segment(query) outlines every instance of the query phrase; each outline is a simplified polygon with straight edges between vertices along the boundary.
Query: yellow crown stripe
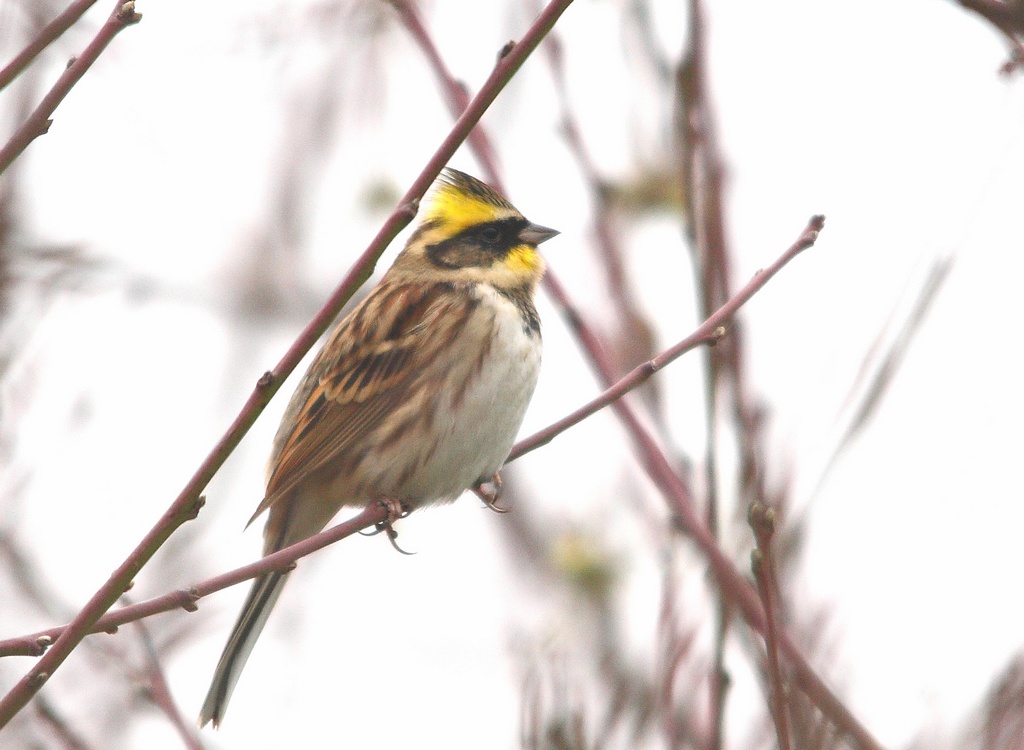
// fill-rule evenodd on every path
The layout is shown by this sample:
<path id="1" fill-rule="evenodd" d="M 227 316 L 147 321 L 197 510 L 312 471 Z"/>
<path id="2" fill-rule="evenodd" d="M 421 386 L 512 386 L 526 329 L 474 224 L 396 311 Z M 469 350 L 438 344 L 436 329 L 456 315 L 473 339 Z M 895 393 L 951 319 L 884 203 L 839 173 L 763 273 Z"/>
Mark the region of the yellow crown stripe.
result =
<path id="1" fill-rule="evenodd" d="M 445 183 L 441 183 L 433 194 L 425 214 L 426 220 L 441 225 L 453 235 L 458 233 L 471 226 L 495 220 L 507 214 L 507 210 L 490 204 L 474 195 L 463 192 L 456 186 Z"/>
<path id="2" fill-rule="evenodd" d="M 471 226 L 511 216 L 518 216 L 516 209 L 491 187 L 471 176 L 447 167 L 442 173 L 427 201 L 425 209 L 425 220 L 443 227 L 447 234 L 454 235 Z"/>

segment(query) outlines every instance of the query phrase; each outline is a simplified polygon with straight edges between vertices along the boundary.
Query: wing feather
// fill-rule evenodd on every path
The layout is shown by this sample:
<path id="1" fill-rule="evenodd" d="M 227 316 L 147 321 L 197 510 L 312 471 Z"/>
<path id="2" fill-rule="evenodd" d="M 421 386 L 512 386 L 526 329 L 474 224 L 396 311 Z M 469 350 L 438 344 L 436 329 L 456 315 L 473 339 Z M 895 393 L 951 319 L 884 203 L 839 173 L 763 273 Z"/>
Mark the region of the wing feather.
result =
<path id="1" fill-rule="evenodd" d="M 388 285 L 383 283 L 339 324 L 314 360 L 291 401 L 275 442 L 266 494 L 249 523 L 309 476 L 348 453 L 356 455 L 373 429 L 409 396 L 433 360 L 446 354 L 447 345 L 457 337 L 479 300 L 469 289 L 456 289 L 454 283 L 439 283 Z"/>

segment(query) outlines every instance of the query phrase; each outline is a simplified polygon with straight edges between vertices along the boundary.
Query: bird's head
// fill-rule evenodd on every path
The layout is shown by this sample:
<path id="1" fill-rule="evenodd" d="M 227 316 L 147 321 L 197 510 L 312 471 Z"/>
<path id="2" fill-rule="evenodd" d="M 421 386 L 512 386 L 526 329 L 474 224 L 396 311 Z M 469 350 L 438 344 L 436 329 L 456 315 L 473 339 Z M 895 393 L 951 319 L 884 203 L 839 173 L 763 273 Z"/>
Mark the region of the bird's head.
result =
<path id="1" fill-rule="evenodd" d="M 457 170 L 446 168 L 424 202 L 423 217 L 395 264 L 394 268 L 435 279 L 485 282 L 502 289 L 534 287 L 544 273 L 544 262 L 537 250 L 539 244 L 557 235 L 557 231 L 530 222 L 510 203 L 485 183 Z"/>

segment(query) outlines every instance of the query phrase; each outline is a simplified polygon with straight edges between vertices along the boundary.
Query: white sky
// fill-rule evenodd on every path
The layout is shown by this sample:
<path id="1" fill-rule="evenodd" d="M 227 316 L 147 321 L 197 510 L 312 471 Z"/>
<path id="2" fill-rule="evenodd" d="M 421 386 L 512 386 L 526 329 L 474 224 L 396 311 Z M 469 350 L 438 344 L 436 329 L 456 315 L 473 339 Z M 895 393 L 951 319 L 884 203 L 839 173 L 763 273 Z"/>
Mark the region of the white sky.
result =
<path id="1" fill-rule="evenodd" d="M 954 730 L 1023 641 L 1018 548 L 1024 513 L 1019 477 L 1024 370 L 1019 349 L 1024 82 L 996 75 L 1007 53 L 993 31 L 949 2 L 779 3 L 710 2 L 711 69 L 721 140 L 729 163 L 730 231 L 738 254 L 737 285 L 783 252 L 814 212 L 828 216 L 821 242 L 772 281 L 746 310 L 752 379 L 771 407 L 775 458 L 796 457 L 796 499 L 812 513 L 797 600 L 827 608 L 838 651 L 831 676 L 860 720 L 888 747 L 903 746 L 924 729 Z M 32 399 L 19 414 L 16 462 L 31 475 L 21 502 L 21 527 L 54 584 L 72 601 L 84 601 L 155 521 L 226 426 L 260 373 L 273 365 L 305 320 L 298 314 L 257 331 L 225 322 L 224 280 L 256 231 L 273 185 L 272 161 L 300 79 L 321 66 L 324 47 L 293 5 L 180 2 L 138 4 L 145 20 L 122 35 L 57 112 L 51 133 L 33 144 L 22 165 L 32 185 L 34 230 L 46 240 L 86 243 L 91 252 L 174 292 L 139 305 L 114 282 L 95 294 L 72 294 L 49 309 L 31 339 L 22 369 L 4 387 L 4 400 Z M 418 556 L 401 558 L 378 539 L 344 542 L 301 567 L 239 685 L 222 731 L 203 735 L 210 747 L 314 746 L 331 732 L 359 746 L 404 747 L 443 737 L 447 747 L 517 747 L 518 628 L 539 623 L 551 651 L 572 650 L 572 612 L 523 611 L 522 581 L 501 549 L 494 519 L 469 498 L 403 522 L 402 539 Z M 449 128 L 431 77 L 406 34 L 395 27 L 376 58 L 354 43 L 338 78 L 341 95 L 356 98 L 368 74 L 379 94 L 362 117 L 347 109 L 312 203 L 306 286 L 324 299 L 383 218 L 357 209 L 363 179 L 381 169 L 403 190 Z M 545 253 L 576 299 L 600 321 L 604 290 L 595 281 L 584 187 L 556 131 L 555 104 L 543 57 L 536 56 L 489 116 L 512 199 L 530 218 L 564 231 Z M 572 94 L 593 153 L 609 176 L 630 175 L 637 162 L 663 154 L 657 131 L 649 81 L 626 79 L 618 3 L 577 1 L 559 26 L 568 56 Z M 627 448 L 613 419 L 605 414 L 522 463 L 554 519 L 624 523 L 608 540 L 625 548 L 644 537 L 606 488 L 624 486 Z M 896 305 L 905 304 L 934 260 L 952 257 L 954 270 L 875 419 L 814 495 L 843 399 L 868 348 Z M 209 491 L 210 507 L 201 517 L 205 568 L 170 582 L 139 579 L 139 597 L 246 563 L 259 549 L 258 532 L 239 533 L 261 494 L 262 467 L 283 401 L 273 404 Z M 627 232 L 632 273 L 666 346 L 692 329 L 686 256 L 672 221 L 649 221 Z M 484 3 L 430 2 L 429 24 L 452 70 L 475 88 L 512 29 L 526 26 Z M 554 311 L 545 299 L 545 372 L 523 434 L 549 423 L 597 391 Z M 168 667 L 172 688 L 187 717 L 195 714 L 244 592 L 239 588 L 204 602 L 203 638 Z M 684 449 L 700 450 L 692 411 L 699 403 L 693 358 L 660 375 L 677 420 L 672 429 Z M 650 633 L 658 581 L 653 562 L 638 554 L 629 567 L 638 638 Z M 655 3 L 666 52 L 674 60 L 683 36 L 677 2 Z M 138 747 L 178 747 L 168 724 L 158 717 L 138 732 Z M 464 151 L 454 165 L 479 172 Z"/>

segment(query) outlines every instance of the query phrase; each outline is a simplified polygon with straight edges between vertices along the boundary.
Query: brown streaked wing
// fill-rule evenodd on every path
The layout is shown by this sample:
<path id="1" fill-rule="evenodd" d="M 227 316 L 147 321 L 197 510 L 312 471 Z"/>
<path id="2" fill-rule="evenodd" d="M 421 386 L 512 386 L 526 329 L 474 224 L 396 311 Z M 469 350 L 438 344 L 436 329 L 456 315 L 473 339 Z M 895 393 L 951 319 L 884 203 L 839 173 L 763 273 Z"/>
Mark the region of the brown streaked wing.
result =
<path id="1" fill-rule="evenodd" d="M 478 302 L 468 289 L 460 289 L 450 283 L 381 285 L 340 324 L 312 365 L 307 377 L 317 377 L 318 383 L 310 392 L 271 469 L 266 495 L 249 523 L 307 477 L 362 442 L 368 434 L 396 406 L 403 403 L 411 385 L 420 378 L 439 350 L 436 343 L 452 340 Z M 338 343 L 348 341 L 351 345 L 338 348 Z"/>

